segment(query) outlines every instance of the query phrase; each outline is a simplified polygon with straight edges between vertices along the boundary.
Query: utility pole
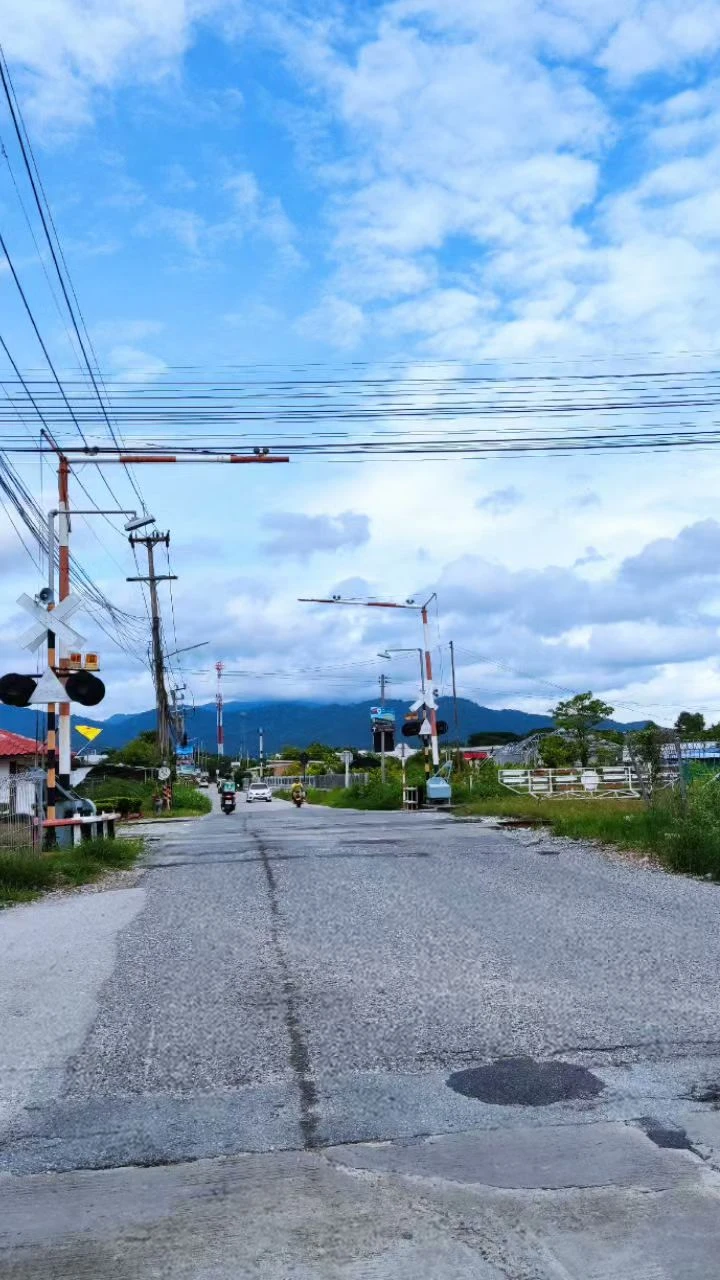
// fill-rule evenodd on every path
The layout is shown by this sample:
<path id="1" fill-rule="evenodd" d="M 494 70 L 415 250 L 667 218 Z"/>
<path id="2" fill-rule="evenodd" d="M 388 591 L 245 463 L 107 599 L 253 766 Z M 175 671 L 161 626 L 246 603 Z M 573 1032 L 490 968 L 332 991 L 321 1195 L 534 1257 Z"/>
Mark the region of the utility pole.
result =
<path id="1" fill-rule="evenodd" d="M 264 730 L 260 726 L 258 731 L 259 737 L 259 775 L 262 779 L 264 775 Z"/>
<path id="2" fill-rule="evenodd" d="M 223 661 L 219 661 L 215 663 L 217 675 L 217 688 L 216 697 L 217 719 L 217 753 L 218 757 L 224 756 L 224 735 L 223 712 L 223 698 L 221 684 L 222 673 L 224 669 Z"/>
<path id="3" fill-rule="evenodd" d="M 386 779 L 385 730 L 383 726 L 381 730 L 381 781 L 384 785 Z M 380 708 L 381 714 L 384 710 L 385 694 L 387 679 L 385 674 L 381 673 L 379 678 L 380 680 Z"/>
<path id="4" fill-rule="evenodd" d="M 148 575 L 128 578 L 127 581 L 147 582 L 149 585 L 151 608 L 152 650 L 152 664 L 156 695 L 157 729 L 158 744 L 161 761 L 165 763 L 169 753 L 169 740 L 170 716 L 164 676 L 164 658 L 161 639 L 161 622 L 157 588 L 157 582 L 176 579 L 176 574 L 157 575 L 155 571 L 154 552 L 155 546 L 161 544 L 169 547 L 170 533 L 159 533 L 137 536 L 130 535 L 129 540 L 131 546 L 144 545 L 148 555 Z"/>
<path id="5" fill-rule="evenodd" d="M 454 715 L 454 722 L 456 731 L 459 731 L 459 720 L 457 698 L 455 659 L 454 643 L 451 639 L 449 645 L 451 660 L 452 684 L 452 688 Z"/>

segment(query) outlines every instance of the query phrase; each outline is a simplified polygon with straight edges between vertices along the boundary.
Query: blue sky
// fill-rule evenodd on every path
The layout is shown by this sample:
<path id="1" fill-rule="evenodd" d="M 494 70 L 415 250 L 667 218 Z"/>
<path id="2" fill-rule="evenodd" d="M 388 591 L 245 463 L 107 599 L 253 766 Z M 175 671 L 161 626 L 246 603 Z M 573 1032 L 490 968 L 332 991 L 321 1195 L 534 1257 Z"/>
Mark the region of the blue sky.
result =
<path id="1" fill-rule="evenodd" d="M 720 9 L 716 4 L 657 0 L 393 0 L 387 3 L 107 0 L 0 0 L 2 36 L 74 280 L 104 370 L 147 377 L 175 365 L 322 364 L 447 361 L 449 371 L 490 360 L 494 369 L 627 366 L 671 367 L 690 358 L 714 366 L 720 344 L 718 261 L 720 217 Z M 358 591 L 395 597 L 438 589 L 442 635 L 464 649 L 461 690 L 489 704 L 545 709 L 556 686 L 602 690 L 631 719 L 640 711 L 667 720 L 687 703 L 720 711 L 715 454 L 600 457 L 352 466 L 294 463 L 261 474 L 210 468 L 141 475 L 149 506 L 172 533 L 178 642 L 212 638 L 207 654 L 256 673 L 227 687 L 232 696 L 364 696 L 374 688 L 378 648 L 419 642 L 408 619 L 304 610 L 294 599 L 352 582 Z M 70 351 L 4 167 L 0 173 L 1 222 L 53 353 L 68 368 Z M 139 608 L 124 541 L 103 527 L 101 544 L 79 523 L 75 542 L 90 571 L 127 607 Z M 36 572 L 0 522 L 0 554 L 4 570 L 0 639 L 6 664 L 16 667 L 14 599 Z M 147 706 L 151 687 L 144 667 L 107 648 L 108 712 Z M 37 368 L 40 356 L 5 273 L 2 277 L 4 325 L 20 363 Z M 397 692 L 412 692 L 412 661 L 396 660 Z M 27 480 L 46 502 L 51 481 L 33 462 Z M 190 674 L 198 701 L 211 693 L 210 675 Z M 363 677 L 321 670 L 364 660 Z M 314 666 L 318 675 L 265 677 Z M 98 477 L 87 472 L 87 486 L 100 498 Z M 405 494 L 422 497 L 421 519 Z"/>

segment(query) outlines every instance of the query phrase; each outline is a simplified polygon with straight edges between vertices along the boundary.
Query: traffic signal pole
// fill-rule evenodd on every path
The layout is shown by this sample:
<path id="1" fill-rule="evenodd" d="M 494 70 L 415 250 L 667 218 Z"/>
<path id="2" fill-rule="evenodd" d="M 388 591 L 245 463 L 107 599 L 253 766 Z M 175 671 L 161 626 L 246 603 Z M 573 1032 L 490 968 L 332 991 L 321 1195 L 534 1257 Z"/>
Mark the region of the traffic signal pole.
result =
<path id="1" fill-rule="evenodd" d="M 386 744 L 385 729 L 382 727 L 380 736 L 381 740 L 381 781 L 384 785 L 386 781 L 386 752 L 385 748 Z M 380 678 L 380 708 L 381 714 L 384 710 L 386 684 L 387 680 L 385 673 L 381 673 Z"/>
<path id="2" fill-rule="evenodd" d="M 320 598 L 298 598 L 301 603 L 316 603 L 326 605 L 344 605 L 354 607 L 360 606 L 369 608 L 410 610 L 421 614 L 423 630 L 424 650 L 424 677 L 428 684 L 433 705 L 429 707 L 431 732 L 430 737 L 432 763 L 437 768 L 440 763 L 437 726 L 437 711 L 434 697 L 432 663 L 429 629 L 428 606 L 436 597 L 434 592 L 422 606 L 409 599 L 404 603 L 353 598 L 343 598 L 339 596 Z M 425 747 L 425 765 L 426 779 L 430 774 L 430 764 L 428 759 L 426 742 Z M 421 650 L 421 677 L 423 673 L 423 654 Z M 423 687 L 423 698 L 427 695 Z"/>
<path id="3" fill-rule="evenodd" d="M 59 561 L 59 587 L 58 596 L 60 603 L 70 595 L 69 526 L 69 462 L 65 456 L 61 454 L 58 469 L 58 539 Z M 59 751 L 59 775 L 58 780 L 61 786 L 67 789 L 70 785 L 71 765 L 71 708 L 69 702 L 62 702 L 59 707 L 58 743 Z M 64 646 L 60 645 L 58 655 L 61 663 Z"/>
<path id="4" fill-rule="evenodd" d="M 440 762 L 439 755 L 437 727 L 437 713 L 434 696 L 432 662 L 429 633 L 429 625 L 427 609 L 429 600 L 421 608 L 425 654 L 425 670 L 427 682 L 430 689 L 432 704 L 430 711 L 432 764 L 437 768 Z"/>

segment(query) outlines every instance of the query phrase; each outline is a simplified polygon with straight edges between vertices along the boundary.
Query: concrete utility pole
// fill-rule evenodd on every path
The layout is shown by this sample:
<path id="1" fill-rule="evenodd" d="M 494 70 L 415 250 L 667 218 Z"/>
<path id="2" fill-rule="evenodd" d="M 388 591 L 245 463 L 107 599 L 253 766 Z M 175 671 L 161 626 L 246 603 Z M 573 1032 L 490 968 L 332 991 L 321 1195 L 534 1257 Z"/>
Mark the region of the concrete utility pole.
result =
<path id="1" fill-rule="evenodd" d="M 384 785 L 386 778 L 385 729 L 381 728 L 381 780 Z M 385 674 L 381 673 L 379 678 L 380 680 L 380 711 L 384 712 L 385 694 L 387 679 Z"/>
<path id="2" fill-rule="evenodd" d="M 261 726 L 258 731 L 259 737 L 259 777 L 263 779 L 264 773 L 264 731 Z"/>
<path id="3" fill-rule="evenodd" d="M 157 588 L 157 582 L 176 579 L 177 575 L 171 574 L 159 575 L 155 573 L 154 549 L 159 543 L 169 547 L 170 533 L 158 533 L 142 536 L 129 536 L 131 546 L 144 545 L 148 556 L 148 576 L 129 577 L 127 581 L 148 582 L 150 591 L 152 642 L 152 663 L 156 697 L 158 747 L 162 762 L 165 763 L 169 754 L 170 722 L 169 708 L 164 675 L 164 658 L 161 637 L 161 622 Z"/>
<path id="4" fill-rule="evenodd" d="M 219 661 L 215 664 L 217 675 L 216 709 L 217 711 L 217 736 L 216 740 L 217 752 L 218 757 L 224 756 L 224 734 L 223 711 L 223 698 L 221 682 L 224 665 L 222 661 Z"/>
<path id="5" fill-rule="evenodd" d="M 451 660 L 452 684 L 453 703 L 454 715 L 454 721 L 456 732 L 459 728 L 459 720 L 457 698 L 455 658 L 454 641 L 450 640 L 449 645 Z"/>

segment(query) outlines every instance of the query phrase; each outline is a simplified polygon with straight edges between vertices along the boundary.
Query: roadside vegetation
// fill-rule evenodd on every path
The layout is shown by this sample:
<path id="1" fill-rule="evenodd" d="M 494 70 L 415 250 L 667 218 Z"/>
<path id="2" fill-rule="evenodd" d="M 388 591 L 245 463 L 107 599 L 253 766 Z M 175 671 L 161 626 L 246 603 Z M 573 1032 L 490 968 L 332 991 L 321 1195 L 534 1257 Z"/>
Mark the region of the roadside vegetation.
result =
<path id="1" fill-rule="evenodd" d="M 46 853 L 20 850 L 0 853 L 0 908 L 30 901 L 49 891 L 74 887 L 93 882 L 108 872 L 129 869 L 134 865 L 143 849 L 143 840 L 117 838 L 88 841 L 77 847 L 60 848 Z"/>
<path id="2" fill-rule="evenodd" d="M 545 767 L 604 765 L 617 762 L 626 744 L 641 782 L 642 798 L 587 796 L 537 797 L 513 793 L 500 783 L 497 768 L 490 760 L 479 768 L 467 764 L 458 752 L 452 778 L 453 814 L 459 818 L 491 817 L 546 827 L 560 837 L 597 842 L 647 854 L 668 870 L 720 880 L 720 778 L 717 767 L 699 762 L 683 764 L 682 785 L 672 788 L 664 785 L 667 745 L 684 740 L 720 741 L 720 725 L 706 728 L 701 714 L 683 712 L 671 731 L 650 723 L 625 735 L 602 727 L 614 710 L 588 692 L 560 702 L 553 712 L 556 726 L 541 743 L 540 758 Z M 333 807 L 388 810 L 402 807 L 402 777 L 399 763 L 393 759 L 387 761 L 387 780 L 383 784 L 375 774 L 367 785 L 327 792 L 309 790 L 308 801 Z M 407 785 L 421 785 L 424 778 L 422 756 L 414 756 L 407 766 Z"/>
<path id="3" fill-rule="evenodd" d="M 78 788 L 78 793 L 88 796 L 95 804 L 99 811 L 118 812 L 124 819 L 135 814 L 149 819 L 155 815 L 154 799 L 158 793 L 158 784 L 152 780 L 145 782 L 128 780 L 114 777 L 90 782 L 86 785 Z M 162 812 L 162 817 L 182 817 L 199 816 L 211 811 L 212 805 L 209 795 L 193 786 L 174 783 L 172 808 Z"/>

